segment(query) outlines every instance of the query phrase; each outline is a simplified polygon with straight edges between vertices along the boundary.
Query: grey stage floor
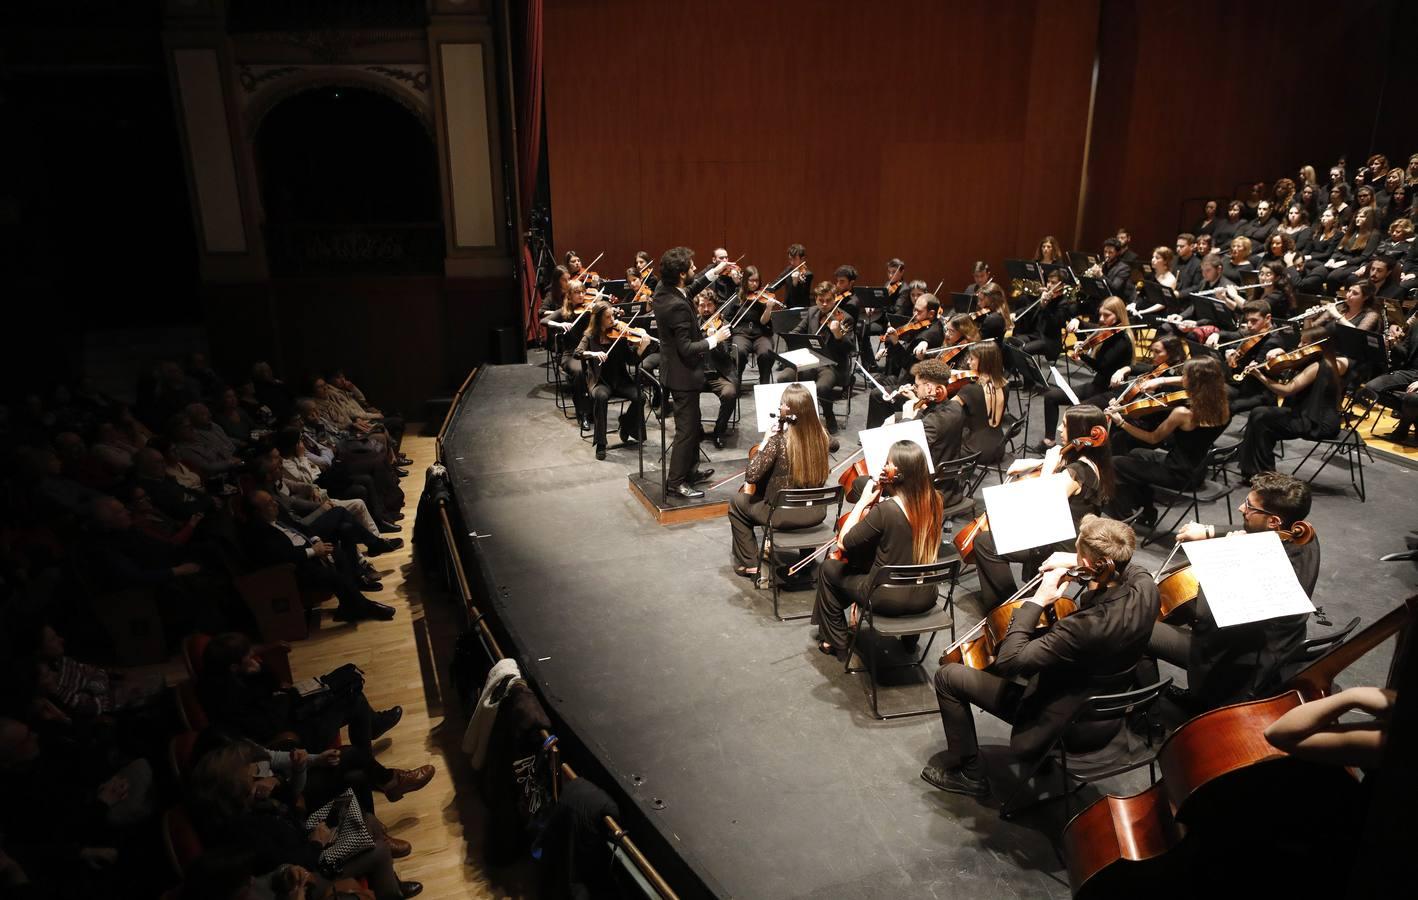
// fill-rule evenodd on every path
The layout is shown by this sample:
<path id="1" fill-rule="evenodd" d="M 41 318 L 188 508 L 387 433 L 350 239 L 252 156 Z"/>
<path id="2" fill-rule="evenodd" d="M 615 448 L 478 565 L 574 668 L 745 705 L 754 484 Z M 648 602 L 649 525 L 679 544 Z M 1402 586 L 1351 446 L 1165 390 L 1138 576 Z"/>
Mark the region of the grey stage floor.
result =
<path id="1" fill-rule="evenodd" d="M 734 897 L 957 896 L 970 889 L 991 897 L 1068 897 L 1066 878 L 1049 841 L 1060 825 L 1058 808 L 1015 822 L 1002 822 L 995 805 L 936 791 L 918 778 L 922 765 L 945 744 L 935 715 L 880 724 L 870 717 L 862 682 L 813 648 L 806 622 L 779 623 L 772 617 L 769 594 L 730 572 L 728 521 L 722 519 L 674 527 L 657 526 L 626 488 L 636 452 L 615 446 L 601 463 L 553 403 L 541 367 L 520 365 L 485 369 L 446 438 L 446 455 L 467 526 L 478 533 L 501 596 L 499 615 L 550 703 L 717 895 Z M 1408 564 L 1378 564 L 1378 555 L 1402 548 L 1402 534 L 1414 526 L 1414 471 L 1382 459 L 1366 469 L 1370 499 L 1362 505 L 1348 488 L 1347 471 L 1332 466 L 1319 476 L 1313 520 L 1323 544 L 1323 567 L 1316 598 L 1337 625 L 1356 615 L 1369 622 L 1413 591 L 1414 569 Z M 996 784 L 1007 783 L 1007 724 L 977 712 L 978 726 Z M 1391 642 L 1350 669 L 1345 684 L 1383 683 L 1391 655 Z M 886 709 L 931 702 L 928 687 L 904 684 L 882 694 Z M 854 449 L 866 402 L 859 393 L 843 433 L 842 456 Z M 746 430 L 723 452 L 705 443 L 711 457 L 740 459 L 757 436 Z M 1130 793 L 1146 785 L 1145 769 L 1109 783 L 1114 793 Z M 1169 546 L 1143 551 L 1142 560 L 1155 567 Z M 741 408 L 746 427 L 753 423 L 751 389 Z M 1225 522 L 1220 504 L 1204 512 L 1203 521 Z M 1035 398 L 1032 431 L 1037 436 L 1042 404 Z M 789 601 L 805 609 L 812 597 L 804 593 Z M 658 452 L 658 434 L 652 421 L 649 438 Z"/>

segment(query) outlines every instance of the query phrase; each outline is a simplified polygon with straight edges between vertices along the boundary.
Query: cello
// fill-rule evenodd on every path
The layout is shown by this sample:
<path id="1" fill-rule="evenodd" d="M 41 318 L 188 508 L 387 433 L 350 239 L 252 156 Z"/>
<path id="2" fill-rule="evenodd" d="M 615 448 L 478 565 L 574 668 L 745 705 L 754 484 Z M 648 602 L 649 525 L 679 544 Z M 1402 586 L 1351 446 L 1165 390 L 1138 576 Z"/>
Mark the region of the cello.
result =
<path id="1" fill-rule="evenodd" d="M 1154 582 L 1157 586 L 1160 600 L 1158 621 L 1165 621 L 1198 597 L 1200 586 L 1191 569 L 1191 562 L 1184 559 L 1182 563 L 1169 569 L 1170 563 L 1182 546 L 1182 542 L 1177 542 L 1154 577 Z M 1283 542 L 1291 542 L 1301 547 L 1312 541 L 1316 535 L 1314 528 L 1307 520 L 1296 521 L 1289 529 L 1277 529 L 1276 533 Z"/>
<path id="2" fill-rule="evenodd" d="M 1296 675 L 1279 695 L 1222 707 L 1191 718 L 1168 737 L 1155 757 L 1163 777 L 1144 791 L 1128 797 L 1103 796 L 1068 822 L 1062 836 L 1063 855 L 1075 897 L 1154 896 L 1160 884 L 1184 896 L 1199 895 L 1210 887 L 1200 880 L 1243 878 L 1243 871 L 1227 871 L 1227 861 L 1241 858 L 1260 869 L 1250 875 L 1260 880 L 1277 876 L 1280 867 L 1252 845 L 1256 836 L 1266 837 L 1278 847 L 1292 840 L 1291 855 L 1318 849 L 1308 829 L 1328 821 L 1341 828 L 1352 814 L 1359 784 L 1349 768 L 1300 760 L 1269 744 L 1263 731 L 1281 716 L 1308 701 L 1328 696 L 1339 673 L 1400 630 L 1407 630 L 1418 613 L 1418 596 L 1414 596 Z M 1306 877 L 1321 871 L 1313 867 L 1290 876 Z M 1221 890 L 1240 891 L 1239 886 L 1221 881 Z M 1261 822 L 1257 816 L 1262 809 L 1274 813 Z M 1271 896 L 1285 895 L 1275 886 Z"/>

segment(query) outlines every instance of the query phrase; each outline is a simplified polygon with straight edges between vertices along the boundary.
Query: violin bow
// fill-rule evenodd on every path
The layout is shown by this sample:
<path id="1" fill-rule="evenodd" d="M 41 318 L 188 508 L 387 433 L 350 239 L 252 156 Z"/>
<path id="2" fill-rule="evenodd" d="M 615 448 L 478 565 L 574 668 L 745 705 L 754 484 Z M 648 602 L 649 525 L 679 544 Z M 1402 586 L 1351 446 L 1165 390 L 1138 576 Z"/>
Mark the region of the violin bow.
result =
<path id="1" fill-rule="evenodd" d="M 821 331 L 831 323 L 833 317 L 837 312 L 842 304 L 848 296 L 852 296 L 849 292 L 838 299 L 832 310 L 827 315 L 814 333 L 814 336 L 820 335 Z"/>
<path id="2" fill-rule="evenodd" d="M 856 358 L 855 363 L 864 376 L 880 393 L 884 401 L 889 402 L 897 392 L 888 392 L 872 375 L 869 371 L 865 369 L 859 358 Z"/>
<path id="3" fill-rule="evenodd" d="M 944 284 L 943 278 L 938 284 L 936 288 L 933 292 L 933 296 L 938 296 Z"/>
<path id="4" fill-rule="evenodd" d="M 774 291 L 780 286 L 794 273 L 805 266 L 805 261 L 789 269 L 764 290 L 767 291 Z"/>
<path id="5" fill-rule="evenodd" d="M 1182 546 L 1182 541 L 1176 541 L 1171 551 L 1157 571 L 1154 576 L 1154 584 L 1158 584 L 1166 577 L 1171 574 L 1165 571 Z"/>
<path id="6" fill-rule="evenodd" d="M 989 615 L 987 615 L 970 628 L 964 632 L 963 636 L 958 639 L 943 651 L 943 657 L 958 649 L 973 638 L 989 621 Z M 1044 573 L 1039 573 L 1000 605 L 1011 603 L 1021 598 L 1026 593 L 1032 589 L 1036 589 L 1042 582 Z"/>
<path id="7" fill-rule="evenodd" d="M 608 361 L 611 353 L 615 350 L 616 346 L 629 334 L 634 321 L 639 317 L 645 313 L 643 311 L 632 314 L 630 320 L 624 323 L 626 327 L 623 333 L 613 341 L 611 345 L 606 352 Z M 646 337 L 649 337 L 647 333 Z"/>
<path id="8" fill-rule="evenodd" d="M 1253 335 L 1248 335 L 1242 338 L 1222 343 L 1217 344 L 1215 349 L 1220 349 L 1242 343 L 1253 338 L 1260 337 L 1285 329 L 1289 326 L 1282 325 L 1276 326 Z"/>

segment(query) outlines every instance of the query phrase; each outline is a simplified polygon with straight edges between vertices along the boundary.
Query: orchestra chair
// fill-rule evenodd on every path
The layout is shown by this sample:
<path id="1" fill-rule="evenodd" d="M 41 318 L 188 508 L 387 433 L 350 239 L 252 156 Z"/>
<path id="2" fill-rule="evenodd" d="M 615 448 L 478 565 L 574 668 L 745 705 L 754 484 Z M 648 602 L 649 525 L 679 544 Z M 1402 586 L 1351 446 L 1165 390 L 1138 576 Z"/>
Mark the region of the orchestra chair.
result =
<path id="1" fill-rule="evenodd" d="M 976 506 L 974 495 L 988 470 L 979 466 L 979 452 L 940 463 L 932 475 L 932 483 L 936 490 L 941 493 L 943 501 L 943 520 L 976 515 Z"/>
<path id="2" fill-rule="evenodd" d="M 1151 784 L 1157 781 L 1156 759 L 1163 734 L 1162 724 L 1152 718 L 1153 708 L 1173 680 L 1169 677 L 1153 685 L 1123 692 L 1090 696 L 1071 716 L 1068 724 L 1045 752 L 1033 760 L 1025 761 L 1022 782 L 1001 806 L 1001 818 L 1009 821 L 1020 813 L 1062 799 L 1064 803 L 1064 825 L 1072 818 L 1072 795 L 1083 787 L 1146 766 Z M 1069 751 L 1068 734 L 1078 724 L 1118 721 L 1121 725 L 1116 734 L 1101 748 Z M 1041 774 L 1047 762 L 1053 762 L 1060 774 L 1061 791 L 1018 802 Z M 1140 715 L 1144 725 L 1140 737 L 1126 721 Z M 1122 684 L 1131 683 L 1132 669 L 1113 677 Z"/>
<path id="3" fill-rule="evenodd" d="M 790 563 L 796 562 L 802 553 L 816 549 L 836 534 L 836 523 L 841 514 L 844 490 L 840 484 L 814 488 L 783 488 L 769 504 L 767 522 L 762 532 L 757 563 L 761 581 L 766 578 L 771 587 L 773 612 L 778 621 L 789 621 L 809 618 L 811 612 L 783 616 L 780 607 L 780 595 L 783 579 L 779 578 L 776 562 L 781 552 Z M 819 508 L 828 510 L 820 524 L 807 529 L 786 527 L 780 523 L 784 510 Z"/>
<path id="4" fill-rule="evenodd" d="M 1231 485 L 1228 480 L 1219 483 L 1205 477 L 1208 470 L 1223 470 L 1239 451 L 1240 443 L 1222 448 L 1212 447 L 1194 474 L 1191 487 L 1176 489 L 1153 484 L 1154 502 L 1164 503 L 1165 507 L 1158 515 L 1157 522 L 1140 546 L 1146 547 L 1157 540 L 1172 535 L 1185 521 L 1199 521 L 1201 503 L 1210 504 L 1219 500 L 1225 501 L 1228 524 L 1234 523 L 1234 512 L 1229 501 L 1230 496 L 1241 484 Z M 1182 511 L 1170 527 L 1165 524 L 1174 507 Z"/>
<path id="5" fill-rule="evenodd" d="M 1025 416 L 1015 417 L 1007 413 L 1002 425 L 1005 429 L 1002 442 L 1000 455 L 993 464 L 999 483 L 1003 483 L 1005 479 L 1004 462 L 1006 457 L 1018 458 L 1018 447 L 1027 446 L 1027 438 L 1028 420 L 1027 411 Z M 1026 443 L 1020 445 L 1021 437 Z"/>
<path id="6" fill-rule="evenodd" d="M 879 721 L 938 713 L 937 705 L 884 714 L 879 710 L 878 677 L 879 672 L 900 669 L 915 669 L 927 684 L 929 680 L 923 664 L 938 632 L 949 630 L 954 637 L 953 593 L 961 562 L 957 556 L 925 564 L 880 566 L 875 569 L 871 585 L 865 596 L 856 600 L 860 610 L 859 626 L 853 631 L 847 647 L 845 670 L 848 674 L 868 673 L 867 687 L 872 716 Z M 934 603 L 927 611 L 914 615 L 898 616 L 874 615 L 874 604 L 884 596 L 896 591 L 911 591 L 930 586 L 939 594 L 939 586 L 946 583 L 953 585 L 944 604 Z M 930 634 L 924 646 L 909 662 L 880 665 L 875 638 L 904 638 Z M 859 651 L 865 665 L 853 667 L 852 662 L 854 650 Z M 865 632 L 871 632 L 872 639 L 867 641 L 864 650 L 858 644 Z"/>
<path id="7" fill-rule="evenodd" d="M 198 698 L 195 680 L 189 679 L 176 685 L 174 689 L 174 693 L 177 704 L 180 721 L 188 731 L 199 732 L 209 726 L 209 720 Z"/>
<path id="8" fill-rule="evenodd" d="M 1290 651 L 1283 659 L 1278 662 L 1270 677 L 1256 693 L 1258 697 L 1264 697 L 1279 692 L 1289 679 L 1302 670 L 1340 646 L 1357 627 L 1362 619 L 1354 617 L 1344 626 L 1319 636 L 1307 639 Z"/>
<path id="9" fill-rule="evenodd" d="M 1306 480 L 1310 485 L 1326 467 L 1342 455 L 1349 468 L 1350 480 L 1361 502 L 1366 502 L 1366 490 L 1363 467 L 1363 457 L 1371 454 L 1358 431 L 1359 425 L 1379 403 L 1378 394 L 1367 387 L 1361 387 L 1348 397 L 1341 412 L 1342 428 L 1337 438 L 1312 440 L 1313 446 L 1291 473 L 1295 477 L 1320 447 L 1326 448 L 1320 457 L 1319 465 Z"/>

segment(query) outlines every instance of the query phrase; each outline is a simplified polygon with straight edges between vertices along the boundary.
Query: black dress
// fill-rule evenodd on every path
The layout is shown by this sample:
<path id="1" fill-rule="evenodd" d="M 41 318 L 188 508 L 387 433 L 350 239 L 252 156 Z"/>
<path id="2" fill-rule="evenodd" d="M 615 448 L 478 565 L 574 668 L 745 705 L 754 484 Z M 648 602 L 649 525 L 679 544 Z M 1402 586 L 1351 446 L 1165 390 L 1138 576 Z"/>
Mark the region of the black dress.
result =
<path id="1" fill-rule="evenodd" d="M 998 424 L 992 424 L 984 386 L 978 383 L 972 383 L 963 388 L 956 396 L 964 410 L 964 436 L 961 446 L 961 454 L 980 453 L 979 464 L 984 465 L 993 465 L 1002 453 L 1003 439 L 1003 408 Z M 1001 408 L 1008 394 L 1001 394 Z"/>
<path id="2" fill-rule="evenodd" d="M 734 564 L 741 567 L 753 567 L 756 563 L 759 548 L 754 529 L 767 524 L 771 506 L 781 490 L 791 486 L 791 471 L 786 450 L 786 436 L 776 432 L 764 440 L 757 454 L 749 461 L 745 476 L 746 483 L 755 486 L 755 493 L 751 495 L 741 492 L 734 494 L 729 509 Z M 825 507 L 790 509 L 779 513 L 774 527 L 787 530 L 813 527 L 823 521 L 827 512 Z"/>
<path id="3" fill-rule="evenodd" d="M 1261 407 L 1250 412 L 1239 453 L 1241 472 L 1246 477 L 1262 472 L 1275 470 L 1275 445 L 1279 440 L 1294 439 L 1316 440 L 1336 438 L 1341 428 L 1338 406 L 1338 380 L 1328 364 L 1321 362 L 1314 380 L 1304 391 L 1287 398 L 1284 407 Z"/>
<path id="4" fill-rule="evenodd" d="M 1112 507 L 1120 519 L 1139 507 L 1151 508 L 1153 504 L 1153 485 L 1176 489 L 1191 488 L 1204 474 L 1204 465 L 1211 448 L 1228 425 L 1224 423 L 1216 426 L 1200 426 L 1188 431 L 1177 429 L 1168 438 L 1169 447 L 1138 447 L 1114 459 L 1117 487 L 1117 493 Z"/>

